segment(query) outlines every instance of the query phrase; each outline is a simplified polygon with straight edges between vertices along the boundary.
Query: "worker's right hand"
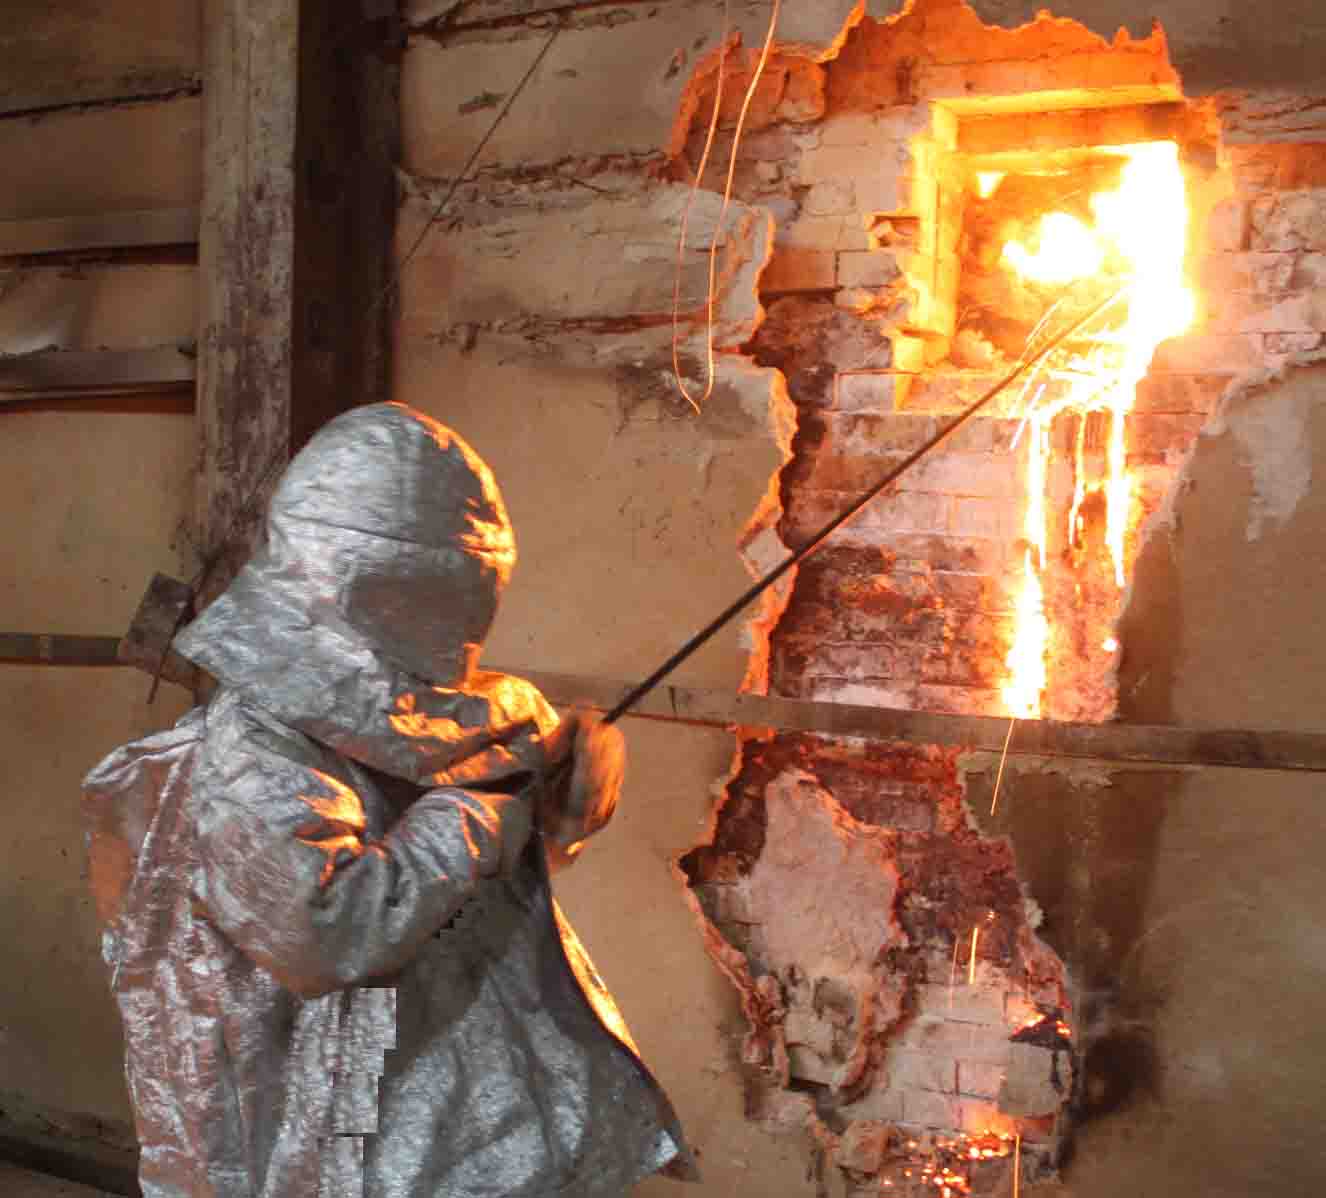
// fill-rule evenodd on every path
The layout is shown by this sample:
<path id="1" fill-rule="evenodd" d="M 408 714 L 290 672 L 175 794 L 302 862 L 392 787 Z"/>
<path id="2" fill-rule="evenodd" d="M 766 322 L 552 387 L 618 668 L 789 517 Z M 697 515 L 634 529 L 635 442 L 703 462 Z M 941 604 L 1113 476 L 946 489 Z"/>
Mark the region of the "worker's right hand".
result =
<path id="1" fill-rule="evenodd" d="M 541 798 L 539 825 L 550 850 L 557 849 L 566 860 L 573 859 L 587 839 L 603 828 L 611 819 L 619 798 L 625 770 L 625 742 L 617 727 L 603 724 L 601 717 L 579 708 L 571 712 L 547 741 L 550 781 Z"/>

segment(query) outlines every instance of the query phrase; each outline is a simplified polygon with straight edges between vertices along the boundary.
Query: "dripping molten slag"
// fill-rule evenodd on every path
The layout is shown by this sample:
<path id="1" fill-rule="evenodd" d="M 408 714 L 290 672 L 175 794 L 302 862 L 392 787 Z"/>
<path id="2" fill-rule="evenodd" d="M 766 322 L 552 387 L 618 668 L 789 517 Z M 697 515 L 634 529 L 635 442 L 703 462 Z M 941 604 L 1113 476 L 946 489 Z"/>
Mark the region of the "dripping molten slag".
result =
<path id="1" fill-rule="evenodd" d="M 1094 224 L 1089 226 L 1066 213 L 1047 213 L 1036 228 L 1035 247 L 1011 241 L 1003 249 L 1003 262 L 1021 277 L 1045 285 L 1074 285 L 1099 277 L 1102 290 L 1120 288 L 1119 299 L 1103 313 L 1108 326 L 1090 336 L 1090 348 L 1049 362 L 1028 383 L 1029 402 L 1022 431 L 1028 444 L 1027 503 L 1024 524 L 1023 580 L 1015 605 L 1015 633 L 1006 660 L 1008 676 L 1001 693 L 1009 714 L 1021 718 L 1039 717 L 1046 683 L 1050 627 L 1045 613 L 1043 583 L 1047 541 L 1045 492 L 1051 423 L 1060 412 L 1072 409 L 1084 416 L 1091 411 L 1105 412 L 1109 427 L 1105 479 L 1106 539 L 1117 587 L 1124 587 L 1126 541 L 1132 518 L 1132 481 L 1126 467 L 1125 420 L 1158 343 L 1186 331 L 1194 317 L 1194 300 L 1183 278 L 1188 212 L 1178 147 L 1170 141 L 1110 149 L 1124 159 L 1117 189 L 1091 196 Z M 1075 492 L 1069 516 L 1069 541 L 1073 541 L 1085 493 L 1082 431 L 1078 432 Z"/>

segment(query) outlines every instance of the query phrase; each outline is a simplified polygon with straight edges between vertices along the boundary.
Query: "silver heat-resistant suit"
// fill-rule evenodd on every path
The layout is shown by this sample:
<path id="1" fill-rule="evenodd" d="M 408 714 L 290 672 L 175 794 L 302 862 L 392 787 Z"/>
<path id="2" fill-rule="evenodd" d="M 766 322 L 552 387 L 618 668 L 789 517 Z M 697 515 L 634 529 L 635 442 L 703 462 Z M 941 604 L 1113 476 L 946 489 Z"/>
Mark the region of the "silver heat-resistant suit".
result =
<path id="1" fill-rule="evenodd" d="M 476 669 L 476 658 L 516 555 L 510 525 L 488 468 L 451 430 L 400 404 L 355 408 L 325 427 L 293 461 L 270 504 L 267 542 L 222 596 L 177 638 L 176 648 L 220 680 L 216 696 L 168 731 L 116 750 L 88 776 L 85 793 L 92 884 L 106 928 L 102 946 L 126 1032 L 126 1068 L 141 1146 L 140 1180 L 146 1198 L 517 1198 L 617 1194 L 660 1168 L 682 1176 L 693 1169 L 673 1110 L 637 1055 L 617 1009 L 551 897 L 541 839 L 530 830 L 557 716 L 530 683 Z"/>

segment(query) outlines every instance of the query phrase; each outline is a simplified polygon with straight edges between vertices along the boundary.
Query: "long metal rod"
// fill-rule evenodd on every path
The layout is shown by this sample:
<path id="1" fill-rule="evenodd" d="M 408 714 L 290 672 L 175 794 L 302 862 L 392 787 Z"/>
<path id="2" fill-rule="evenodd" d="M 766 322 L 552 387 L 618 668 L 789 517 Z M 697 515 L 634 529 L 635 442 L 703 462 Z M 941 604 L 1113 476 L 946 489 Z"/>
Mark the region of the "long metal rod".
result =
<path id="1" fill-rule="evenodd" d="M 603 723 L 611 724 L 621 717 L 750 603 L 788 571 L 815 552 L 833 532 L 851 519 L 893 483 L 1010 385 L 1115 302 L 1119 293 L 1115 292 L 1095 306 L 1051 340 L 1038 352 L 1022 361 L 966 409 L 818 531 L 809 541 L 758 580 L 704 628 L 693 636 L 647 677 L 628 692 L 604 717 Z"/>

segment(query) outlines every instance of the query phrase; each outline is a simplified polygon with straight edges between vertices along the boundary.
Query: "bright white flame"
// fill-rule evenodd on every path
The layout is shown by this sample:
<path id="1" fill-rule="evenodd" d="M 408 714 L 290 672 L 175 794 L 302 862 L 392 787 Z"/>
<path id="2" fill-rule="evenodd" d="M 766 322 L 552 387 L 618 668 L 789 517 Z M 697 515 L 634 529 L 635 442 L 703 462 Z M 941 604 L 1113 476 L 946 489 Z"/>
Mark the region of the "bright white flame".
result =
<path id="1" fill-rule="evenodd" d="M 1004 249 L 1004 259 L 1025 277 L 1044 283 L 1064 283 L 1093 276 L 1110 267 L 1104 286 L 1122 285 L 1122 324 L 1094 338 L 1095 347 L 1052 376 L 1061 385 L 1058 395 L 1031 414 L 1025 535 L 1030 548 L 1025 555 L 1023 587 L 1015 604 L 1015 637 L 1006 659 L 1010 677 L 1002 692 L 1009 714 L 1025 718 L 1040 715 L 1040 697 L 1046 683 L 1046 651 L 1050 637 L 1040 576 L 1045 567 L 1045 489 L 1050 423 L 1064 410 L 1108 412 L 1109 438 L 1106 450 L 1106 538 L 1117 586 L 1125 585 L 1126 537 L 1132 522 L 1133 481 L 1127 469 L 1126 418 L 1158 343 L 1186 331 L 1195 316 L 1195 300 L 1183 277 L 1188 225 L 1187 200 L 1177 144 L 1164 142 L 1113 149 L 1124 158 L 1118 189 L 1091 197 L 1094 229 L 1064 213 L 1049 213 L 1039 222 L 1036 251 L 1012 241 Z M 1075 491 L 1069 517 L 1069 538 L 1075 539 L 1084 490 L 1083 446 L 1079 429 Z"/>
<path id="2" fill-rule="evenodd" d="M 997 171 L 976 172 L 977 191 L 980 198 L 984 199 L 989 198 L 1005 176 L 1005 172 Z"/>
<path id="3" fill-rule="evenodd" d="M 1019 242 L 1009 242 L 1004 247 L 1002 257 L 1022 276 L 1043 284 L 1060 285 L 1099 273 L 1105 262 L 1105 248 L 1095 232 L 1076 218 L 1066 213 L 1051 213 L 1042 217 L 1037 228 L 1038 248 L 1034 251 Z"/>

